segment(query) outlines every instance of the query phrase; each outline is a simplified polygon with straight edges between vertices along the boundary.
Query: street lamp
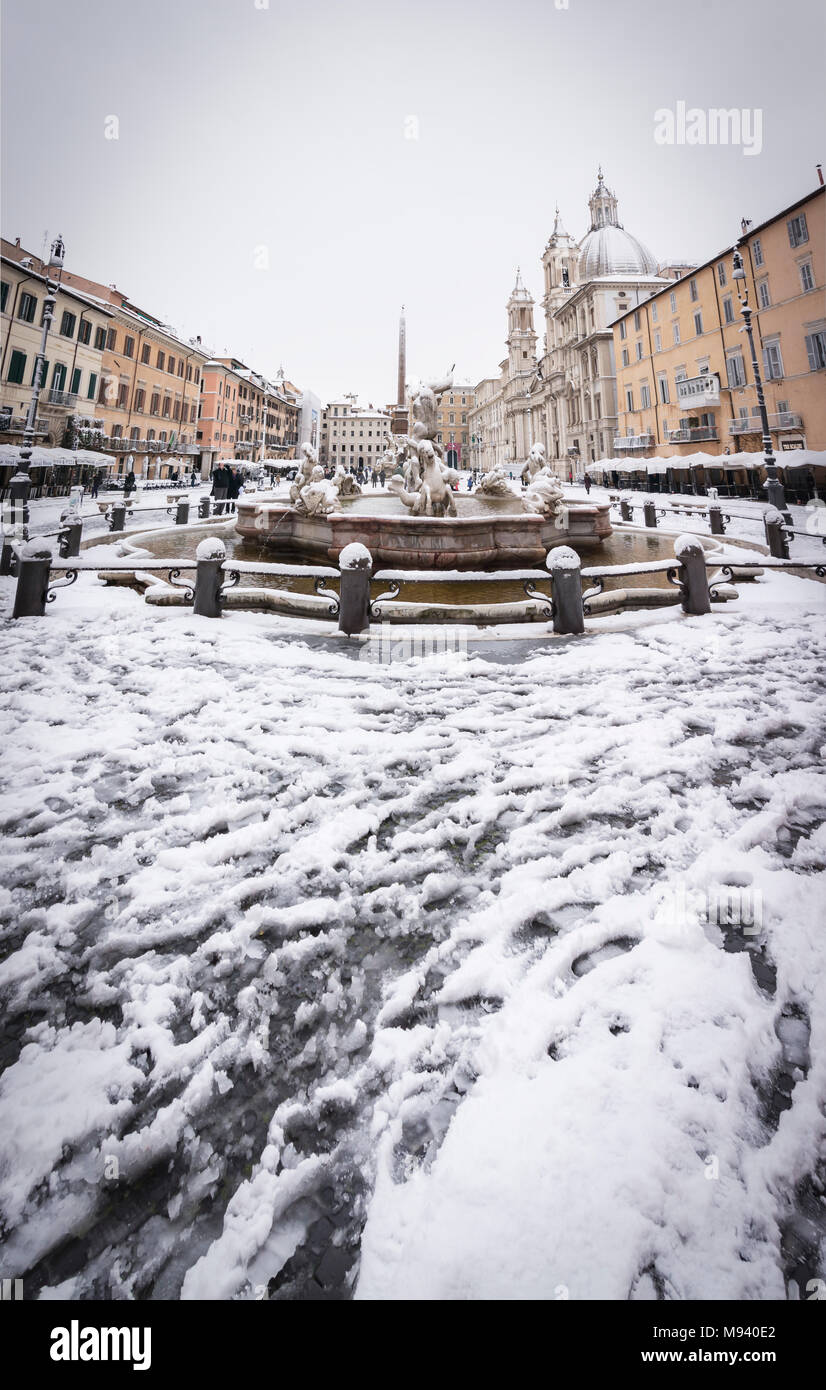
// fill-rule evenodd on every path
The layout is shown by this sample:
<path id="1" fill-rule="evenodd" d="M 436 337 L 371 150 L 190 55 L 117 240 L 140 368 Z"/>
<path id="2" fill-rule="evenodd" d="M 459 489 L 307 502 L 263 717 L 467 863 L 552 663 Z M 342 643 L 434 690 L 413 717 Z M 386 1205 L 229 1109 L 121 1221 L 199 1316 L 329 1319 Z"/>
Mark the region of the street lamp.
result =
<path id="1" fill-rule="evenodd" d="M 778 476 L 773 449 L 761 376 L 755 346 L 753 329 L 751 319 L 753 311 L 749 303 L 749 295 L 742 255 L 736 245 L 733 252 L 733 279 L 737 285 L 738 298 L 748 338 L 762 428 L 762 438 L 765 466 L 767 475 L 766 488 L 769 503 L 780 511 L 785 512 L 787 506 L 783 486 Z"/>
<path id="2" fill-rule="evenodd" d="M 14 518 L 17 519 L 19 508 L 22 513 L 23 538 L 27 539 L 28 506 L 31 484 L 29 472 L 31 456 L 35 437 L 37 412 L 41 390 L 47 340 L 54 312 L 64 261 L 64 243 L 59 235 L 52 243 L 47 279 L 47 292 L 44 304 L 40 347 L 35 362 L 32 391 L 21 447 L 18 471 L 10 481 L 10 497 Z"/>

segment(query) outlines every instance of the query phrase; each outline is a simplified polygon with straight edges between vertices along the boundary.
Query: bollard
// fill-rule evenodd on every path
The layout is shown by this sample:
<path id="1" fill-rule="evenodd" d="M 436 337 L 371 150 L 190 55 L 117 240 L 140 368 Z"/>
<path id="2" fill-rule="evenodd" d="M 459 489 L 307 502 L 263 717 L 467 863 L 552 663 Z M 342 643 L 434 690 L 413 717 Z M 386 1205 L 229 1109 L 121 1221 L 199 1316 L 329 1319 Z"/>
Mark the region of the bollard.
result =
<path id="1" fill-rule="evenodd" d="M 25 542 L 19 553 L 17 572 L 18 577 L 12 618 L 45 615 L 52 558 L 52 551 L 42 539 Z"/>
<path id="2" fill-rule="evenodd" d="M 623 521 L 630 522 L 633 520 L 633 516 L 632 505 L 629 499 L 625 498 L 620 498 L 620 507 L 621 517 Z"/>
<path id="3" fill-rule="evenodd" d="M 199 519 L 208 519 L 210 516 L 210 497 L 207 495 L 200 498 L 198 506 L 198 515 Z"/>
<path id="4" fill-rule="evenodd" d="M 772 558 L 789 559 L 789 544 L 788 535 L 785 531 L 783 517 L 775 507 L 768 507 L 763 514 L 765 538 Z"/>
<path id="5" fill-rule="evenodd" d="M 61 518 L 61 527 L 57 536 L 59 554 L 60 558 L 67 558 L 79 555 L 82 532 L 82 520 L 78 517 L 76 512 L 72 511 L 63 514 Z"/>
<path id="6" fill-rule="evenodd" d="M 676 540 L 674 549 L 680 568 L 679 584 L 683 611 L 691 615 L 700 615 L 711 612 L 711 605 L 705 557 L 705 550 L 699 537 L 685 533 Z"/>
<path id="7" fill-rule="evenodd" d="M 654 502 L 650 501 L 646 501 L 643 506 L 645 525 L 649 527 L 657 528 L 656 511 L 656 506 Z"/>
<path id="8" fill-rule="evenodd" d="M 366 547 L 357 541 L 342 548 L 337 561 L 341 572 L 339 618 L 338 628 L 348 636 L 364 631 L 370 625 L 370 583 L 372 568 L 372 556 Z"/>
<path id="9" fill-rule="evenodd" d="M 223 541 L 216 537 L 210 537 L 202 540 L 197 547 L 196 552 L 197 565 L 194 598 L 194 613 L 201 616 L 216 618 L 221 617 L 221 591 L 224 577 L 222 567 L 226 558 L 226 551 Z"/>
<path id="10" fill-rule="evenodd" d="M 14 575 L 17 571 L 17 558 L 15 545 L 23 543 L 27 538 L 28 507 L 18 500 L 11 500 L 3 503 L 2 516 L 2 546 L 0 550 L 0 576 Z"/>
<path id="11" fill-rule="evenodd" d="M 189 520 L 189 509 L 190 505 L 188 497 L 178 501 L 176 510 L 175 525 L 187 525 Z"/>
<path id="12" fill-rule="evenodd" d="M 712 535 L 721 535 L 725 534 L 725 525 L 723 515 L 721 509 L 718 505 L 710 505 L 708 510 L 710 525 L 710 531 Z"/>
<path id="13" fill-rule="evenodd" d="M 125 527 L 126 509 L 125 505 L 113 505 L 107 513 L 108 527 L 110 532 L 124 531 Z"/>
<path id="14" fill-rule="evenodd" d="M 551 550 L 546 559 L 546 566 L 551 573 L 553 606 L 553 631 L 562 634 L 582 634 L 585 630 L 580 571 L 580 558 L 572 548 L 562 545 Z"/>
<path id="15" fill-rule="evenodd" d="M 226 488 L 216 488 L 214 491 L 215 505 L 215 515 L 223 515 L 227 490 Z"/>

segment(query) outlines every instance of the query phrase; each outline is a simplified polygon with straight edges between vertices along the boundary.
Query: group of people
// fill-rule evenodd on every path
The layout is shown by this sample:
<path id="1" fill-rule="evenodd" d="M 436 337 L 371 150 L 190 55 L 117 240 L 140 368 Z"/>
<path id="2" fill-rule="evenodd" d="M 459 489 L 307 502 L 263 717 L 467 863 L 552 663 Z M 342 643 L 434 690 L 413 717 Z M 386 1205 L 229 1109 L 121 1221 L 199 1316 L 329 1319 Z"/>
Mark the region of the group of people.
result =
<path id="1" fill-rule="evenodd" d="M 225 497 L 228 511 L 235 511 L 235 504 L 243 489 L 243 478 L 240 470 L 232 468 L 229 463 L 220 463 L 213 469 L 211 494 L 219 504 Z"/>

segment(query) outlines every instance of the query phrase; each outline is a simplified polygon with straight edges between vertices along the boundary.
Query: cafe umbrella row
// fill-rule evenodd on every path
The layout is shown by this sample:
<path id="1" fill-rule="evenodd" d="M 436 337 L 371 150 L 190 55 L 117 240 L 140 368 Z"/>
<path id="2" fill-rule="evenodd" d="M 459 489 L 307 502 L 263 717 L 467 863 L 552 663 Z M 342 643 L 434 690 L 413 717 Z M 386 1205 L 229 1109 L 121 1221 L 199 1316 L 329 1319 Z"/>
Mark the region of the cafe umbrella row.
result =
<path id="1" fill-rule="evenodd" d="M 674 457 L 630 458 L 606 458 L 590 463 L 586 471 L 594 482 L 619 489 L 707 496 L 709 489 L 716 490 L 719 497 L 765 500 L 766 468 L 763 453 L 747 452 L 717 455 L 698 452 Z M 778 474 L 783 484 L 787 503 L 803 505 L 815 498 L 826 499 L 826 451 L 798 449 L 781 455 L 776 460 Z"/>

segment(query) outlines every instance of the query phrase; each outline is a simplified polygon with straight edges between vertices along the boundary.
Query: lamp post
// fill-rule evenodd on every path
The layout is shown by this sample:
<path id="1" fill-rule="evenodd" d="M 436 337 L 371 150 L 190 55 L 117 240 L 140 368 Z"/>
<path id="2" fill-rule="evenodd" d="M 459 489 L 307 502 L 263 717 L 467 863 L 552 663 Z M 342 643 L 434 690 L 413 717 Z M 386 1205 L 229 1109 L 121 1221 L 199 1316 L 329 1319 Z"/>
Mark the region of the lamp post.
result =
<path id="1" fill-rule="evenodd" d="M 753 311 L 749 303 L 749 295 L 742 255 L 736 245 L 733 252 L 733 279 L 736 283 L 739 301 L 748 339 L 762 428 L 762 438 L 765 466 L 767 475 L 766 486 L 768 502 L 780 511 L 785 512 L 787 507 L 783 485 L 779 478 L 774 455 L 762 382 L 755 346 L 753 328 L 751 320 Z"/>
<path id="2" fill-rule="evenodd" d="M 10 498 L 15 521 L 21 512 L 23 539 L 27 539 L 27 527 L 29 519 L 28 502 L 31 486 L 30 474 L 31 456 L 35 437 L 37 413 L 42 386 L 42 379 L 47 341 L 54 312 L 64 261 L 64 243 L 59 235 L 52 243 L 47 279 L 47 292 L 44 304 L 40 347 L 35 362 L 32 390 L 21 447 L 18 471 L 10 481 Z"/>

